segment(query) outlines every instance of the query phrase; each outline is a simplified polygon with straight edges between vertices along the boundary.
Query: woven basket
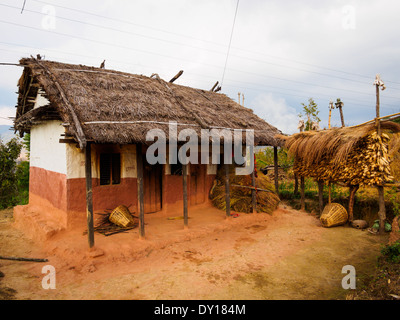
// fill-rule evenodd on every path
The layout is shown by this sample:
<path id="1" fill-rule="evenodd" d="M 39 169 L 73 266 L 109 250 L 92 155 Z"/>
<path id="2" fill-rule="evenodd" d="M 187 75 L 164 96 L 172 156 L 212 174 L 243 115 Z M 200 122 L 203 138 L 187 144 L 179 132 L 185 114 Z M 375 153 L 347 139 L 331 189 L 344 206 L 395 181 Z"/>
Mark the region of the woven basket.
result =
<path id="1" fill-rule="evenodd" d="M 129 227 L 133 225 L 134 225 L 134 219 L 126 206 L 122 205 L 120 205 L 113 210 L 109 217 L 109 220 L 113 223 L 119 226 L 124 227 Z"/>
<path id="2" fill-rule="evenodd" d="M 321 215 L 320 220 L 323 226 L 326 227 L 331 227 L 345 224 L 347 222 L 348 218 L 348 214 L 345 208 L 341 205 L 337 203 L 331 203 L 327 205 L 326 205 Z"/>

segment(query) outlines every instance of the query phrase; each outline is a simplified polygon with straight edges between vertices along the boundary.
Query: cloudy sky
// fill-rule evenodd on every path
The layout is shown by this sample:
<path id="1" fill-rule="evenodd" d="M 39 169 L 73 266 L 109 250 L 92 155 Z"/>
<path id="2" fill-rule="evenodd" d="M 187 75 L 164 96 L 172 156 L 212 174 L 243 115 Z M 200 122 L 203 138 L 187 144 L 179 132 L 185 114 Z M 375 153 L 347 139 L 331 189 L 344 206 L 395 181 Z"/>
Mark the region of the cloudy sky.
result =
<path id="1" fill-rule="evenodd" d="M 0 0 L 0 63 L 18 63 L 20 58 L 40 53 L 48 60 L 97 66 L 105 59 L 106 68 L 150 76 L 153 72 L 168 81 L 181 69 L 185 72 L 175 83 L 209 90 L 217 80 L 223 86 L 221 92 L 238 101 L 238 92 L 244 96 L 244 105 L 254 110 L 257 115 L 286 133 L 297 132 L 298 115 L 309 98 L 315 99 L 320 111 L 321 127 L 328 127 L 328 102 L 340 98 L 344 103 L 344 116 L 346 125 L 354 125 L 373 119 L 375 115 L 375 89 L 373 83 L 378 72 L 388 88 L 381 92 L 381 116 L 400 112 L 400 42 L 398 38 L 400 27 L 400 2 L 393 0 L 326 1 L 272 0 L 157 0 L 126 1 L 118 0 L 43 0 L 18 0 Z M 15 114 L 17 82 L 22 72 L 22 67 L 0 65 L 0 124 L 12 124 L 7 118 Z M 332 125 L 340 126 L 340 117 L 337 109 L 332 112 Z"/>

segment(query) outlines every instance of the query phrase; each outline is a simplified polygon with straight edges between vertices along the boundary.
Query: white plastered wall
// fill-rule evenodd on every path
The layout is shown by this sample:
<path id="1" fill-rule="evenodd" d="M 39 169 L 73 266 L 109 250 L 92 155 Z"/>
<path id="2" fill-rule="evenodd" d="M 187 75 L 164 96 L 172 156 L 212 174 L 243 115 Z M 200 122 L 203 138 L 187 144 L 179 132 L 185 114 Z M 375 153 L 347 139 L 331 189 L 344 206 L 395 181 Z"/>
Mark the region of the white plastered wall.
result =
<path id="1" fill-rule="evenodd" d="M 30 132 L 31 139 L 30 146 L 30 166 L 39 168 L 63 174 L 67 174 L 66 159 L 66 145 L 59 142 L 60 137 L 65 131 L 64 127 L 61 125 L 61 121 L 52 120 L 33 126 Z"/>
<path id="2" fill-rule="evenodd" d="M 39 88 L 35 101 L 34 107 L 33 108 L 35 109 L 49 104 L 50 103 L 48 99 L 43 96 L 44 92 L 41 88 Z"/>
<path id="3" fill-rule="evenodd" d="M 67 179 L 81 178 L 85 178 L 85 156 L 84 151 L 82 151 L 74 144 L 66 144 Z M 121 178 L 137 178 L 136 163 L 136 145 L 123 145 L 121 146 L 115 146 L 116 150 L 121 153 Z M 92 178 L 98 178 L 99 176 L 98 150 L 94 144 L 91 149 L 92 169 Z"/>
<path id="4" fill-rule="evenodd" d="M 31 139 L 30 144 L 30 166 L 36 167 L 55 172 L 65 174 L 67 173 L 66 166 L 66 149 L 65 144 L 59 144 L 60 135 L 66 132 L 60 121 L 55 120 L 51 120 L 33 126 L 30 131 L 30 135 Z M 39 89 L 37 95 L 34 107 L 34 109 L 50 104 L 49 100 L 43 96 L 43 90 Z"/>

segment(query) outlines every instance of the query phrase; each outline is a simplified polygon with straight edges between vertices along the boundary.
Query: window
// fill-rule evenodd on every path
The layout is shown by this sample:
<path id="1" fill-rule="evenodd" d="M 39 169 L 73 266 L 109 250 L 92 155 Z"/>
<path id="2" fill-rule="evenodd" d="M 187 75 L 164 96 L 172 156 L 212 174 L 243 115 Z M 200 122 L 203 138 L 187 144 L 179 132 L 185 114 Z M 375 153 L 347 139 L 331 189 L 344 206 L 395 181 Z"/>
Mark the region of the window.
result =
<path id="1" fill-rule="evenodd" d="M 120 176 L 121 170 L 120 153 L 106 153 L 100 155 L 100 185 L 120 184 Z"/>

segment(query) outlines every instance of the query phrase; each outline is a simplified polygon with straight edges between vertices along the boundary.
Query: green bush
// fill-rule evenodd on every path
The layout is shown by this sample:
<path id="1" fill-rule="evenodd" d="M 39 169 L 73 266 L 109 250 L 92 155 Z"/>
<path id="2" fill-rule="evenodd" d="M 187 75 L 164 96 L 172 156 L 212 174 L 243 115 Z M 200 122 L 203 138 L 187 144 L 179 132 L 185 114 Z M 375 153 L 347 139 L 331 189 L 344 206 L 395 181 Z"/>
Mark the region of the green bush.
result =
<path id="1" fill-rule="evenodd" d="M 16 161 L 20 153 L 22 146 L 21 142 L 16 138 L 12 138 L 9 142 L 5 144 L 0 141 L 0 209 L 8 208 L 17 204 L 19 195 L 18 190 L 17 163 Z"/>
<path id="2" fill-rule="evenodd" d="M 384 256 L 387 261 L 395 263 L 400 263 L 400 242 L 393 243 L 395 244 L 385 246 L 381 251 L 382 255 Z"/>

